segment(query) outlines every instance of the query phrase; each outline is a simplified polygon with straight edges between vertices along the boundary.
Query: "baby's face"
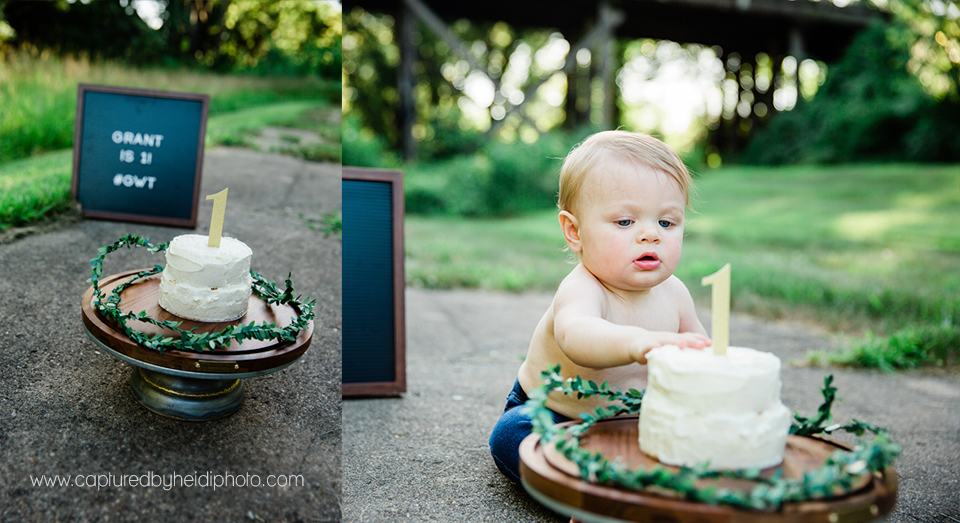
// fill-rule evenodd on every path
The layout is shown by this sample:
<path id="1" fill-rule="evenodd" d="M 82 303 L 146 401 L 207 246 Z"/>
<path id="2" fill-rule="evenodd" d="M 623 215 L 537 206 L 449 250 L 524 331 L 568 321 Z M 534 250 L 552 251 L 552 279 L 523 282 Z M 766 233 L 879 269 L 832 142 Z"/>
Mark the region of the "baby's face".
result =
<path id="1" fill-rule="evenodd" d="M 665 173 L 647 166 L 619 161 L 606 161 L 587 175 L 576 205 L 575 215 L 579 223 L 580 245 L 578 251 L 584 266 L 604 283 L 614 288 L 630 291 L 647 290 L 665 281 L 673 274 L 680 260 L 683 235 L 686 198 L 676 181 Z"/>

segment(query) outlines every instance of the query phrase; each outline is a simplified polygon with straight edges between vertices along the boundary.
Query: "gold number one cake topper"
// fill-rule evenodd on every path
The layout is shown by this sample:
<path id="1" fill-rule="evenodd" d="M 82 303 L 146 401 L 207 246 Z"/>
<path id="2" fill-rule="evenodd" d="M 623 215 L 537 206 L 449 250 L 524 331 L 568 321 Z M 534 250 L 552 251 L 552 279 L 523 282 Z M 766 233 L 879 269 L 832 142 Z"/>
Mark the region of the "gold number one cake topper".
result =
<path id="1" fill-rule="evenodd" d="M 712 337 L 714 353 L 718 355 L 726 355 L 729 341 L 730 281 L 731 267 L 728 262 L 718 271 L 702 279 L 702 285 L 712 287 Z"/>
<path id="2" fill-rule="evenodd" d="M 206 196 L 206 200 L 214 200 L 210 228 L 208 239 L 208 247 L 213 247 L 218 248 L 220 245 L 226 204 L 228 192 L 228 188 L 226 188 L 218 193 Z"/>

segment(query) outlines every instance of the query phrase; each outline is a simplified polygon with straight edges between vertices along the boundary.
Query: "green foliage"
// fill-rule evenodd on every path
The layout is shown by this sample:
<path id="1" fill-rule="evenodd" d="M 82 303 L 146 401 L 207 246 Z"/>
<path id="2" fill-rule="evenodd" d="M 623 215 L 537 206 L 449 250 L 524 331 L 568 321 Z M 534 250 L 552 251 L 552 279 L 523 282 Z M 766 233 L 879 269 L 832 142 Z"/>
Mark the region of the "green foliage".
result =
<path id="1" fill-rule="evenodd" d="M 335 236 L 342 239 L 342 213 L 339 211 L 333 211 L 318 218 L 312 217 L 306 217 L 301 213 L 300 218 L 305 220 L 305 224 L 308 228 L 322 232 L 325 237 Z"/>
<path id="2" fill-rule="evenodd" d="M 342 161 L 344 166 L 379 168 L 393 168 L 400 165 L 400 160 L 398 156 L 388 150 L 387 143 L 381 136 L 374 133 L 368 129 L 362 128 L 359 121 L 354 114 L 344 115 L 343 128 Z"/>
<path id="3" fill-rule="evenodd" d="M 223 72 L 249 72 L 262 75 L 313 76 L 339 80 L 342 63 L 342 27 L 340 6 L 332 2 L 272 0 L 173 0 L 156 2 L 163 23 L 159 29 L 153 29 L 139 18 L 130 0 L 85 2 L 61 0 L 38 2 L 27 0 L 7 0 L 0 3 L 0 20 L 6 19 L 14 35 L 8 39 L 10 47 L 120 61 L 134 65 L 188 66 Z"/>
<path id="4" fill-rule="evenodd" d="M 6 0 L 0 3 L 0 20 L 5 18 L 14 33 L 7 44 L 12 48 L 31 48 L 48 51 L 58 55 L 85 55 L 103 59 L 120 60 L 133 64 L 142 64 L 157 60 L 161 57 L 164 44 L 162 36 L 144 23 L 131 7 L 125 8 L 118 1 L 78 2 L 59 0 L 37 2 L 28 0 Z"/>
<path id="5" fill-rule="evenodd" d="M 557 181 L 561 160 L 572 147 L 557 133 L 544 135 L 537 141 L 531 144 L 517 142 L 510 144 L 491 142 L 485 145 L 482 150 L 489 159 L 491 171 L 485 181 L 483 188 L 484 213 L 496 216 L 505 216 L 516 215 L 523 212 L 548 208 L 556 204 Z"/>
<path id="6" fill-rule="evenodd" d="M 508 144 L 497 141 L 486 142 L 474 155 L 457 156 L 444 160 L 422 161 L 404 167 L 405 178 L 406 208 L 408 212 L 420 214 L 449 214 L 463 216 L 514 216 L 527 212 L 553 208 L 556 202 L 557 177 L 562 159 L 574 144 L 578 134 L 552 132 L 541 136 L 539 140 L 530 144 L 518 142 Z"/>
<path id="7" fill-rule="evenodd" d="M 818 469 L 805 472 L 800 478 L 783 478 L 781 474 L 764 477 L 755 469 L 728 471 L 707 471 L 707 464 L 690 467 L 681 467 L 675 472 L 659 464 L 651 468 L 628 469 L 621 460 L 611 461 L 598 452 L 587 451 L 580 447 L 580 437 L 599 421 L 624 413 L 639 413 L 644 393 L 632 390 L 624 394 L 619 388 L 613 389 L 606 383 L 583 382 L 580 377 L 563 379 L 559 364 L 541 373 L 542 385 L 530 392 L 528 401 L 523 408 L 532 418 L 533 433 L 538 434 L 542 445 L 551 445 L 578 467 L 580 476 L 585 481 L 637 490 L 652 488 L 668 490 L 683 499 L 716 505 L 725 505 L 754 510 L 779 510 L 784 503 L 806 501 L 833 496 L 837 490 L 846 491 L 866 476 L 887 472 L 902 452 L 901 446 L 892 440 L 886 430 L 856 419 L 847 425 L 824 426 L 831 417 L 830 410 L 836 398 L 836 388 L 832 386 L 832 376 L 826 376 L 822 390 L 824 399 L 816 418 L 808 418 L 795 414 L 796 421 L 790 429 L 791 433 L 806 436 L 844 430 L 860 437 L 868 431 L 876 436 L 871 440 L 862 441 L 851 451 L 835 451 Z M 560 428 L 545 405 L 552 390 L 579 398 L 601 396 L 621 404 L 598 408 L 594 412 L 581 414 L 582 423 Z M 749 492 L 718 487 L 714 485 L 699 486 L 697 481 L 733 478 L 757 483 Z"/>
<path id="8" fill-rule="evenodd" d="M 472 60 L 466 60 L 424 24 L 414 22 L 414 38 L 417 54 L 410 95 L 415 101 L 415 108 L 402 108 L 399 89 L 400 55 L 398 21 L 392 14 L 375 13 L 355 5 L 344 13 L 344 55 L 345 113 L 356 117 L 358 125 L 376 135 L 388 150 L 398 151 L 400 147 L 400 117 L 403 110 L 416 110 L 407 116 L 413 125 L 412 137 L 417 143 L 417 160 L 422 162 L 448 158 L 455 154 L 472 154 L 491 138 L 513 140 L 524 131 L 528 141 L 546 129 L 556 129 L 564 120 L 564 109 L 541 101 L 534 103 L 521 119 L 516 113 L 496 121 L 488 113 L 489 108 L 507 110 L 517 105 L 515 94 L 511 103 L 505 96 L 511 91 L 528 92 L 557 72 L 555 68 L 542 65 L 541 60 L 525 63 L 557 35 L 553 30 L 525 28 L 520 32 L 504 22 L 486 23 L 462 19 L 450 24 L 449 29 L 460 40 L 467 43 Z M 465 92 L 468 76 L 482 73 L 502 89 L 487 107 L 479 107 Z M 511 70 L 526 70 L 520 75 L 506 73 Z"/>
<path id="9" fill-rule="evenodd" d="M 294 342 L 301 331 L 307 328 L 314 317 L 315 300 L 304 301 L 299 297 L 293 298 L 294 289 L 289 274 L 285 281 L 286 287 L 282 292 L 274 283 L 251 271 L 253 292 L 271 305 L 289 305 L 297 311 L 297 318 L 286 327 L 278 327 L 276 323 L 248 324 L 236 324 L 217 332 L 195 333 L 196 328 L 185 330 L 179 328 L 182 322 L 154 319 L 147 316 L 146 311 L 123 313 L 121 307 L 121 292 L 141 279 L 158 274 L 164 269 L 158 264 L 152 269 L 141 272 L 117 286 L 106 296 L 98 284 L 103 272 L 103 263 L 107 255 L 124 247 L 128 249 L 142 247 L 153 253 L 164 252 L 170 243 L 155 245 L 149 244 L 149 239 L 134 235 L 127 235 L 112 244 L 98 249 L 98 256 L 91 260 L 91 277 L 88 281 L 93 284 L 94 292 L 93 305 L 101 315 L 117 325 L 128 337 L 139 345 L 162 353 L 169 349 L 210 352 L 230 346 L 232 341 L 241 341 L 248 339 Z M 179 340 L 158 333 L 151 336 L 138 331 L 127 325 L 127 321 L 138 321 L 173 331 L 179 335 Z"/>
<path id="10" fill-rule="evenodd" d="M 384 150 L 394 150 L 399 142 L 399 133 L 396 115 L 396 105 L 399 100 L 397 71 L 399 62 L 399 51 L 392 37 L 393 17 L 379 18 L 357 7 L 342 15 L 349 34 L 345 37 L 343 72 L 345 81 L 348 85 L 345 107 L 357 108 L 349 113 L 355 117 L 356 129 L 367 129 L 376 136 L 377 145 Z M 356 142 L 348 137 L 345 143 L 358 147 L 358 157 L 352 158 L 345 152 L 345 161 L 352 160 L 354 166 L 373 166 L 362 162 L 371 159 L 368 140 Z"/>
<path id="11" fill-rule="evenodd" d="M 437 119 L 427 124 L 430 128 L 430 139 L 421 141 L 418 146 L 418 161 L 427 162 L 448 159 L 458 156 L 475 154 L 488 139 L 481 132 L 474 130 L 464 130 L 456 122 L 457 117 L 454 115 L 441 119 Z"/>
<path id="12" fill-rule="evenodd" d="M 956 14 L 950 12 L 957 6 L 929 0 L 890 0 L 887 4 L 887 12 L 891 13 L 896 31 L 895 37 L 899 39 L 904 47 L 909 47 L 911 51 L 907 66 L 908 70 L 921 80 L 925 90 L 937 100 L 949 99 L 955 102 L 960 101 L 960 27 Z"/>
<path id="13" fill-rule="evenodd" d="M 822 362 L 831 364 L 880 369 L 889 372 L 926 366 L 939 366 L 960 364 L 960 328 L 947 325 L 911 327 L 897 331 L 888 336 L 875 337 L 871 334 L 864 340 L 845 350 L 828 354 L 820 353 L 813 353 L 807 358 L 816 364 Z"/>
<path id="14" fill-rule="evenodd" d="M 831 411 L 833 403 L 837 400 L 837 389 L 832 384 L 834 376 L 830 375 L 825 378 L 824 385 L 821 389 L 824 398 L 824 402 L 818 409 L 818 415 L 814 418 L 803 417 L 798 413 L 794 414 L 795 422 L 791 425 L 790 434 L 805 436 L 822 433 L 827 424 L 831 419 Z"/>
<path id="15" fill-rule="evenodd" d="M 70 207 L 70 184 L 72 173 L 72 151 L 62 151 L 55 153 L 47 153 L 28 160 L 21 160 L 0 164 L 0 230 L 13 226 L 23 226 L 41 219 L 49 215 L 64 211 Z"/>
<path id="16" fill-rule="evenodd" d="M 319 144 L 304 145 L 290 149 L 286 148 L 280 152 L 292 152 L 294 155 L 309 161 L 337 163 L 342 163 L 342 146 L 338 144 L 317 143 Z"/>
<path id="17" fill-rule="evenodd" d="M 484 214 L 486 188 L 491 177 L 492 167 L 488 156 L 481 154 L 458 157 L 444 161 L 409 164 L 404 167 L 405 179 L 405 207 L 408 213 L 419 214 L 433 214 L 442 213 L 463 216 L 479 216 Z"/>
<path id="18" fill-rule="evenodd" d="M 755 133 L 741 159 L 745 163 L 774 165 L 794 163 L 830 163 L 864 161 L 960 161 L 960 103 L 949 99 L 937 99 L 926 91 L 920 79 L 908 72 L 913 41 L 906 36 L 904 24 L 896 22 L 889 23 L 877 22 L 859 35 L 847 50 L 841 63 L 831 67 L 826 81 L 813 99 L 799 104 L 793 111 L 777 114 L 766 127 Z"/>
<path id="19" fill-rule="evenodd" d="M 200 61 L 219 70 L 247 71 L 265 75 L 304 76 L 314 75 L 339 80 L 342 67 L 342 25 L 340 9 L 333 2 L 294 2 L 274 0 L 234 0 L 230 2 L 212 2 L 214 11 L 221 6 L 225 7 L 221 25 L 211 24 L 206 36 L 210 48 L 204 49 Z M 190 35 L 179 34 L 182 49 L 184 37 Z M 217 20 L 213 14 L 210 19 Z M 188 48 L 194 46 L 190 41 Z"/>

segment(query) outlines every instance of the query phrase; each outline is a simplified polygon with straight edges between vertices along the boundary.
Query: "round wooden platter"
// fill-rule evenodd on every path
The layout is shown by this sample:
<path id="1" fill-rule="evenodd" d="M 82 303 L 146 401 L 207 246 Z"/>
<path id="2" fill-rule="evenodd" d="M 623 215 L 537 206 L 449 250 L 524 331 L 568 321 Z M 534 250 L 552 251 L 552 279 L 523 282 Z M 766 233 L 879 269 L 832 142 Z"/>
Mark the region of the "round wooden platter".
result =
<path id="1" fill-rule="evenodd" d="M 863 522 L 876 520 L 891 511 L 896 501 L 897 476 L 889 469 L 879 476 L 866 476 L 847 492 L 836 492 L 832 498 L 796 503 L 786 503 L 781 510 L 774 512 L 755 511 L 725 506 L 708 505 L 681 499 L 668 491 L 647 489 L 640 491 L 586 482 L 580 479 L 578 468 L 551 446 L 541 446 L 537 435 L 531 435 L 523 441 L 520 450 L 522 479 L 526 488 L 539 500 L 557 510 L 569 509 L 567 515 L 588 520 L 595 514 L 597 521 L 655 521 L 659 523 L 717 523 L 721 522 L 772 523 L 798 522 L 813 523 Z M 598 451 L 608 459 L 620 459 L 631 467 L 650 468 L 660 463 L 641 451 L 638 442 L 639 431 L 637 415 L 599 421 L 581 439 L 581 447 L 590 451 Z M 833 451 L 850 449 L 841 443 L 814 437 L 803 437 L 790 435 L 782 464 L 762 471 L 761 476 L 770 476 L 779 471 L 785 478 L 799 478 L 806 472 L 820 467 Z M 751 481 L 726 478 L 719 480 L 702 480 L 700 486 L 712 485 L 749 491 L 755 483 Z M 673 470 L 677 468 L 661 465 Z"/>
<path id="2" fill-rule="evenodd" d="M 301 356 L 309 347 L 314 331 L 314 321 L 301 331 L 294 342 L 267 340 L 245 340 L 241 343 L 234 340 L 229 347 L 210 352 L 199 353 L 190 351 L 168 350 L 163 353 L 137 345 L 115 325 L 105 320 L 92 306 L 94 291 L 92 285 L 82 297 L 82 316 L 84 324 L 92 336 L 107 347 L 135 360 L 169 369 L 201 374 L 235 374 L 264 373 L 286 366 Z M 255 323 L 276 323 L 281 327 L 288 325 L 299 312 L 290 305 L 272 305 L 255 295 L 251 295 L 246 315 L 235 321 L 215 323 L 198 322 L 181 318 L 159 307 L 159 277 L 139 281 L 121 292 L 121 310 L 125 312 L 145 311 L 149 317 L 159 320 L 182 321 L 180 328 L 186 330 L 197 327 L 196 332 L 216 332 L 233 325 Z M 106 294 L 141 271 L 133 270 L 101 278 L 100 289 Z M 128 321 L 127 325 L 146 334 L 162 333 L 167 336 L 178 338 L 180 334 L 147 323 Z"/>

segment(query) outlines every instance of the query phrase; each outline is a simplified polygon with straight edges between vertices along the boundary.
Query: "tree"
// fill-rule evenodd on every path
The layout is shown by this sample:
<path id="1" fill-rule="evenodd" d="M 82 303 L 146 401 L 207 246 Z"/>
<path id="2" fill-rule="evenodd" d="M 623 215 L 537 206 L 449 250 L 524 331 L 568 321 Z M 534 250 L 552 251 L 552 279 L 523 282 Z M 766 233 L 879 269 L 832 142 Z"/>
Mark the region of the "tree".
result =
<path id="1" fill-rule="evenodd" d="M 748 163 L 774 164 L 795 163 L 828 163 L 860 161 L 960 161 L 960 104 L 947 88 L 949 81 L 938 87 L 944 90 L 939 98 L 928 91 L 934 84 L 922 81 L 913 73 L 914 50 L 920 41 L 904 20 L 878 23 L 861 33 L 847 51 L 842 62 L 831 67 L 826 81 L 813 99 L 791 111 L 779 114 L 751 140 L 742 160 Z M 950 73 L 941 69 L 939 74 L 948 79 Z M 936 67 L 931 63 L 922 67 Z"/>
<path id="2" fill-rule="evenodd" d="M 129 0 L 76 1 L 60 0 L 39 2 L 27 0 L 0 0 L 0 20 L 6 20 L 14 34 L 8 43 L 13 47 L 29 47 L 61 54 L 86 54 L 96 58 L 121 60 L 133 64 L 193 65 L 220 71 L 251 71 L 272 74 L 340 76 L 342 58 L 341 43 L 342 27 L 339 6 L 333 2 L 314 0 L 158 0 L 157 6 L 163 23 L 159 29 L 150 28 L 137 14 Z M 5 38 L 2 24 L 0 38 Z"/>
<path id="3" fill-rule="evenodd" d="M 133 63 L 142 63 L 156 60 L 164 46 L 154 31 L 141 20 L 132 9 L 126 9 L 118 2 L 80 2 L 72 3 L 62 0 L 40 2 L 21 0 L 8 0 L 0 5 L 3 17 L 15 33 L 7 44 L 15 48 L 31 47 L 41 50 L 48 50 L 58 54 L 87 54 L 91 56 L 109 59 L 119 59 Z"/>
<path id="4" fill-rule="evenodd" d="M 900 41 L 897 44 L 906 46 L 909 51 L 909 57 L 906 64 L 907 70 L 919 79 L 926 91 L 938 99 L 960 100 L 960 25 L 957 20 L 960 16 L 960 8 L 954 1 L 932 0 L 890 0 L 887 10 L 893 15 L 897 23 L 891 27 L 898 33 L 891 37 Z"/>

